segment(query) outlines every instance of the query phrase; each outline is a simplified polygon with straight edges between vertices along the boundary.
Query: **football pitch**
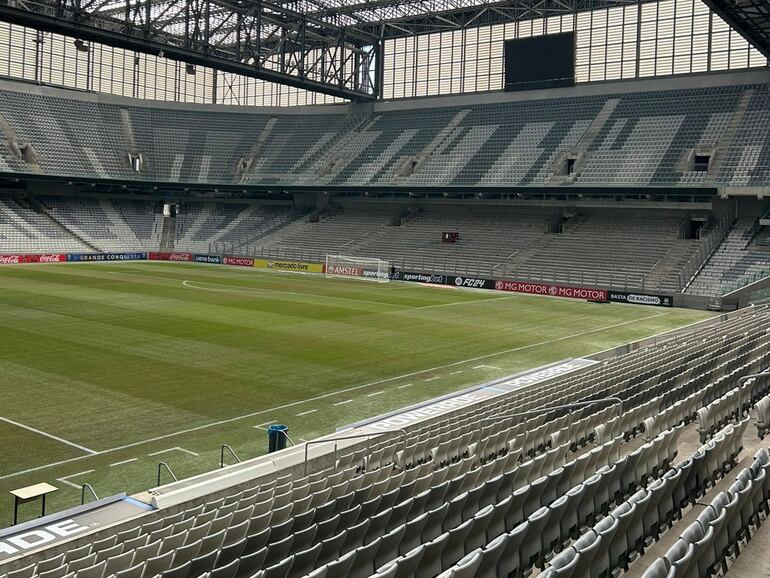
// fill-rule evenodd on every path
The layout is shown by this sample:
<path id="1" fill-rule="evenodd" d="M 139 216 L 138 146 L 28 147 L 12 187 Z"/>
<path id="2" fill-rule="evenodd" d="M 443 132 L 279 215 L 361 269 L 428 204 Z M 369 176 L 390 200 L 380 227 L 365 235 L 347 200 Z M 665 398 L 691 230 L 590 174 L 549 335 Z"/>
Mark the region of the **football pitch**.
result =
<path id="1" fill-rule="evenodd" d="M 0 526 L 9 525 L 13 513 L 9 490 L 45 480 L 61 489 L 50 499 L 50 511 L 80 504 L 80 485 L 90 483 L 101 498 L 122 491 L 137 493 L 155 485 L 158 461 L 167 462 L 179 479 L 219 467 L 221 444 L 229 444 L 243 460 L 266 452 L 266 425 L 286 423 L 296 444 L 356 421 L 466 387 L 570 357 L 578 357 L 705 319 L 709 314 L 695 311 L 579 301 L 397 283 L 387 284 L 206 265 L 131 262 L 9 266 L 0 269 L 0 440 Z M 37 504 L 22 507 L 22 520 L 38 515 Z"/>

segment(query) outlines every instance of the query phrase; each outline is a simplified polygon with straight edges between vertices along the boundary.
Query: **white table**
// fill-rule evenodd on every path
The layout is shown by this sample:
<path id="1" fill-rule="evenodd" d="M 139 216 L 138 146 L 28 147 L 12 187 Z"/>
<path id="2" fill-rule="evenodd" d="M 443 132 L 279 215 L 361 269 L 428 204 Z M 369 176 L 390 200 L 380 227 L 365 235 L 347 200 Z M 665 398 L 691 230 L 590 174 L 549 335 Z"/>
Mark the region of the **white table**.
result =
<path id="1" fill-rule="evenodd" d="M 10 494 L 14 496 L 14 519 L 13 524 L 16 525 L 19 505 L 34 500 L 38 498 L 42 498 L 42 506 L 41 517 L 45 516 L 46 496 L 51 493 L 58 491 L 58 488 L 48 483 L 39 483 L 29 486 L 10 491 Z"/>

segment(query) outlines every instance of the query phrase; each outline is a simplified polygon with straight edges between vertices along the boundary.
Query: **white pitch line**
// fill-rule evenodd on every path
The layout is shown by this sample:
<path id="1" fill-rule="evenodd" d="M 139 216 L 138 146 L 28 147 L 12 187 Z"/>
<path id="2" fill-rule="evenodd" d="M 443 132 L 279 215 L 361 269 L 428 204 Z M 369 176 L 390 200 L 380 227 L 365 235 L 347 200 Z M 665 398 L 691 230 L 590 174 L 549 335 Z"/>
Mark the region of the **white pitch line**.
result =
<path id="1" fill-rule="evenodd" d="M 87 470 L 56 479 L 58 481 L 79 490 L 83 487 L 67 480 L 76 477 L 94 472 L 96 470 L 90 469 L 92 470 Z"/>
<path id="2" fill-rule="evenodd" d="M 138 458 L 132 458 L 130 459 L 129 459 L 109 464 L 109 467 L 114 467 L 138 461 Z"/>
<path id="3" fill-rule="evenodd" d="M 379 391 L 368 394 L 367 393 L 367 397 L 371 397 L 378 396 L 385 393 L 384 389 L 383 391 Z"/>
<path id="4" fill-rule="evenodd" d="M 18 422 L 4 417 L 0 417 L 0 421 L 2 421 L 15 426 L 32 432 L 78 449 L 92 455 L 97 455 L 99 452 L 57 436 Z"/>
<path id="5" fill-rule="evenodd" d="M 441 376 L 435 376 L 428 378 L 423 381 L 428 382 L 436 380 L 441 378 Z"/>
<path id="6" fill-rule="evenodd" d="M 297 417 L 299 417 L 307 415 L 314 413 L 318 411 L 317 409 L 312 409 L 310 410 L 296 414 Z"/>
<path id="7" fill-rule="evenodd" d="M 111 453 L 174 437 L 240 421 L 269 413 L 274 413 L 278 411 L 354 391 L 441 370 L 491 358 L 498 356 L 538 347 L 603 331 L 663 316 L 670 313 L 665 312 L 656 314 L 556 338 L 458 361 L 430 368 L 414 371 L 409 373 L 334 391 L 303 400 L 296 401 L 266 409 L 202 425 L 108 449 L 95 453 L 99 455 Z M 1 480 L 88 458 L 89 456 L 80 456 L 0 476 Z"/>
<path id="8" fill-rule="evenodd" d="M 401 389 L 409 387 L 413 385 L 413 383 L 409 383 L 402 385 L 398 386 L 398 389 Z"/>
<path id="9" fill-rule="evenodd" d="M 269 421 L 253 426 L 255 428 L 260 428 L 276 423 L 272 420 L 270 421 Z"/>
<path id="10" fill-rule="evenodd" d="M 174 451 L 177 451 L 189 454 L 189 455 L 198 456 L 199 454 L 189 450 L 176 446 L 178 447 L 173 447 L 156 452 L 147 454 L 149 456 L 155 456 Z"/>
<path id="11" fill-rule="evenodd" d="M 452 372 L 448 375 L 456 375 L 464 372 L 462 371 L 464 370 L 458 370 L 453 372 Z"/>
<path id="12" fill-rule="evenodd" d="M 349 400 L 340 401 L 342 402 L 333 403 L 334 406 L 338 406 L 347 404 L 352 402 L 353 400 L 351 399 L 347 399 Z"/>

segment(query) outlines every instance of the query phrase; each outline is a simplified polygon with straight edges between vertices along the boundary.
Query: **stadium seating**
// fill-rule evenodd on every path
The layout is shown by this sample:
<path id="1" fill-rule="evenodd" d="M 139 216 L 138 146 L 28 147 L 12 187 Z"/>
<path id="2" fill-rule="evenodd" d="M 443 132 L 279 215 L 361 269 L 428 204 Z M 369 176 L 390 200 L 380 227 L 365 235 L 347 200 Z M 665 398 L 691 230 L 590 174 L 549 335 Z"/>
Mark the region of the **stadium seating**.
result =
<path id="1" fill-rule="evenodd" d="M 753 242 L 759 230 L 757 218 L 738 218 L 731 228 L 727 236 L 717 250 L 710 258 L 686 290 L 687 294 L 704 295 L 721 295 L 728 291 L 736 289 L 750 281 L 756 280 L 752 276 L 759 274 L 767 275 L 770 270 L 770 252 L 760 247 L 756 246 Z"/>
<path id="2" fill-rule="evenodd" d="M 33 145 L 40 167 L 28 165 L 7 151 L 0 152 L 0 169 L 13 172 L 40 172 L 51 175 L 182 183 L 355 186 L 537 186 L 572 183 L 582 186 L 652 186 L 761 185 L 770 183 L 770 159 L 762 138 L 762 127 L 770 126 L 770 101 L 767 84 L 667 90 L 656 84 L 654 91 L 538 100 L 507 100 L 475 105 L 410 106 L 399 110 L 376 104 L 368 117 L 353 119 L 344 105 L 288 113 L 259 109 L 253 112 L 229 108 L 157 108 L 150 105 L 117 103 L 55 89 L 39 89 L 32 94 L 8 82 L 0 92 L 0 113 L 9 123 L 22 143 Z M 716 154 L 713 171 L 696 171 L 685 161 L 696 147 L 707 148 Z M 129 154 L 141 154 L 143 164 L 137 172 L 129 161 Z M 573 173 L 564 175 L 565 158 L 576 156 Z"/>
<path id="3" fill-rule="evenodd" d="M 770 377 L 751 378 L 739 387 L 741 403 L 733 419 L 698 446 L 693 394 L 701 395 L 700 403 L 721 402 L 717 415 L 726 415 L 725 394 L 736 391 L 738 378 L 770 367 L 770 337 L 765 331 L 770 315 L 766 308 L 751 308 L 717 324 L 604 361 L 575 374 L 507 393 L 441 418 L 410 425 L 408 441 L 385 433 L 379 441 L 338 452 L 335 468 L 301 474 L 278 474 L 273 479 L 244 484 L 168 512 L 162 510 L 139 518 L 134 525 L 76 541 L 61 554 L 18 560 L 4 578 L 200 577 L 406 576 L 526 576 L 536 567 L 546 576 L 610 576 L 633 564 L 659 572 L 667 562 L 653 562 L 643 553 L 672 535 L 670 529 L 706 497 L 712 501 L 714 517 L 699 519 L 715 527 L 712 533 L 689 532 L 681 538 L 714 555 L 701 557 L 703 568 L 716 568 L 758 525 L 767 505 L 767 452 L 758 453 L 756 462 L 725 495 L 715 492 L 742 459 L 750 418 L 745 414 L 770 391 Z M 668 414 L 659 434 L 646 430 L 647 422 L 663 413 Z M 571 406 L 582 400 L 596 400 L 594 407 Z M 734 508 L 719 521 L 723 507 Z M 607 398 L 623 400 L 621 409 Z"/>

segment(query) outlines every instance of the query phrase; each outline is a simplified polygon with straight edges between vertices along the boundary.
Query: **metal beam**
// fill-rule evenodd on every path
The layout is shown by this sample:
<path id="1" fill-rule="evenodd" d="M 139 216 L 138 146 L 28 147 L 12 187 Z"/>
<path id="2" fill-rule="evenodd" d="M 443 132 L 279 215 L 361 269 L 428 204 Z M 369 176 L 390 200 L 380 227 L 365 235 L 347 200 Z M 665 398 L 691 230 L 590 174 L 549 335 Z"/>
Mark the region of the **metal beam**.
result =
<path id="1" fill-rule="evenodd" d="M 139 2 L 116 0 L 99 4 L 93 0 L 0 0 L 0 19 L 34 28 L 150 54 L 160 55 L 183 62 L 274 82 L 355 101 L 374 100 L 379 87 L 372 87 L 368 67 L 373 66 L 379 42 L 376 38 L 327 23 L 282 7 L 256 0 L 158 0 Z"/>
<path id="2" fill-rule="evenodd" d="M 705 4 L 716 14 L 720 17 L 732 28 L 740 34 L 766 58 L 770 60 L 770 2 L 766 0 L 704 0 Z"/>

